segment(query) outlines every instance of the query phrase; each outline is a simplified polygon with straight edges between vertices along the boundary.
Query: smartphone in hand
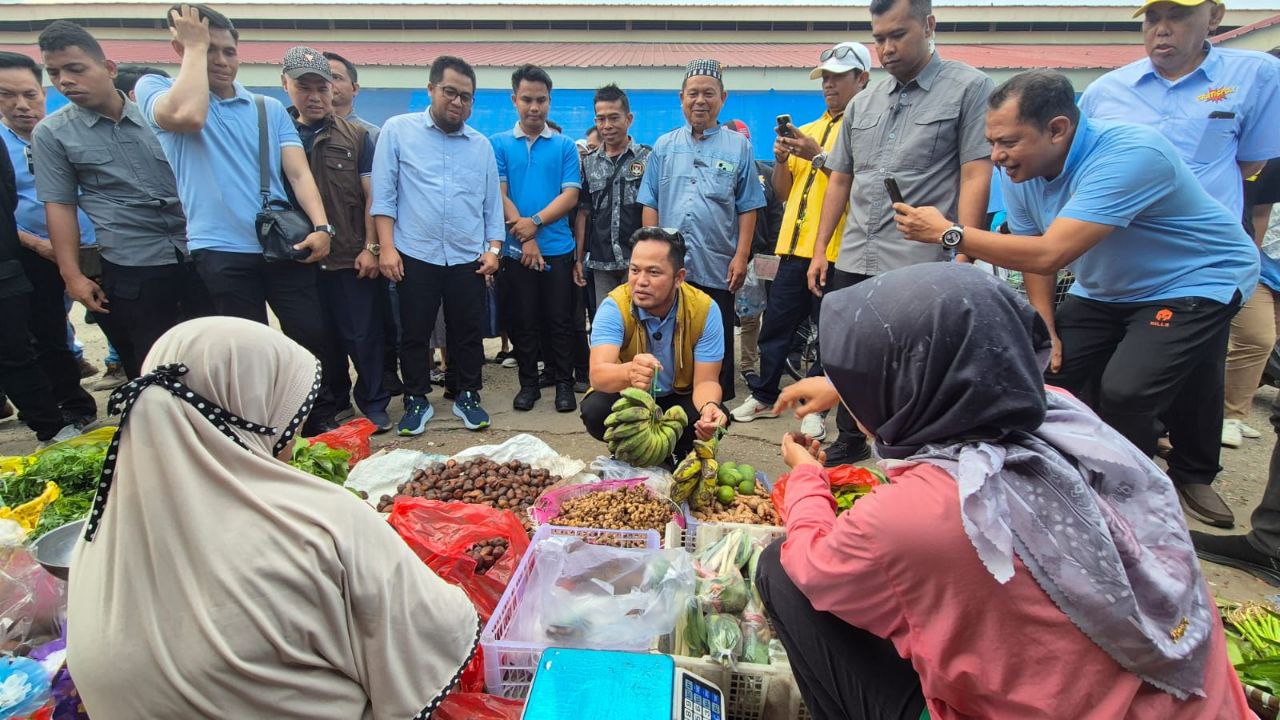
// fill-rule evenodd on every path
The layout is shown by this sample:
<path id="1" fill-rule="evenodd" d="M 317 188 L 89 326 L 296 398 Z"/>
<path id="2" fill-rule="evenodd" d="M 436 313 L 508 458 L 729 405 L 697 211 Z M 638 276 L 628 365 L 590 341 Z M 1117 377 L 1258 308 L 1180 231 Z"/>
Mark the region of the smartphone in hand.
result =
<path id="1" fill-rule="evenodd" d="M 887 175 L 884 179 L 884 185 L 889 196 L 893 203 L 903 203 L 904 199 L 895 178 Z"/>
<path id="2" fill-rule="evenodd" d="M 792 120 L 790 114 L 783 114 L 777 116 L 776 120 L 777 124 L 775 131 L 780 136 L 790 138 L 795 138 L 795 134 L 790 127 Z"/>

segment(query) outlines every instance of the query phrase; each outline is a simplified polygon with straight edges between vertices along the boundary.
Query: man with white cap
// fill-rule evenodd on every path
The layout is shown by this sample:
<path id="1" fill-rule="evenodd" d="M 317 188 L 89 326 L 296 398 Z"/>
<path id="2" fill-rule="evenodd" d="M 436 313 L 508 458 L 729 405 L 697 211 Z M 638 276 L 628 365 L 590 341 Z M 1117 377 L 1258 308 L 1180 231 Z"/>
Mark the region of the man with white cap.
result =
<path id="1" fill-rule="evenodd" d="M 1244 213 L 1243 180 L 1256 174 L 1270 158 L 1280 156 L 1280 129 L 1275 118 L 1280 112 L 1280 61 L 1267 53 L 1214 46 L 1207 39 L 1221 22 L 1226 10 L 1220 0 L 1147 0 L 1134 15 L 1142 17 L 1146 57 L 1102 76 L 1085 90 L 1079 105 L 1089 119 L 1148 125 L 1168 139 L 1203 187 L 1239 219 Z M 1197 439 L 1175 437 L 1185 424 L 1178 418 L 1166 419 L 1174 448 L 1169 463 L 1183 468 L 1177 487 L 1185 508 L 1199 519 L 1216 526 L 1231 527 L 1234 515 L 1210 484 L 1219 470 L 1218 427 L 1224 444 L 1239 445 L 1240 429 L 1276 335 L 1270 289 L 1261 284 L 1233 319 L 1224 382 L 1187 383 L 1179 393 L 1196 393 L 1205 422 L 1195 424 Z M 1052 279 L 1027 277 L 1029 297 L 1042 305 L 1052 297 Z M 1262 255 L 1264 281 L 1280 277 L 1280 267 Z M 1222 422 L 1224 399 L 1227 420 Z"/>
<path id="2" fill-rule="evenodd" d="M 842 42 L 820 53 L 820 65 L 811 72 L 811 79 L 820 79 L 826 110 L 822 116 L 803 126 L 788 125 L 775 140 L 772 185 L 777 196 L 786 198 L 786 209 L 775 249 L 780 262 L 770 290 L 759 339 L 760 373 L 752 378 L 749 398 L 733 412 L 734 419 L 743 422 L 776 416 L 772 410 L 779 393 L 779 385 L 796 326 L 809 317 L 816 327 L 820 298 L 809 291 L 807 279 L 830 172 L 825 162 L 836 143 L 839 127 L 854 97 L 867 86 L 871 61 L 869 50 L 859 42 Z M 810 413 L 801 429 L 816 440 L 825 437 L 824 413 Z M 841 243 L 827 243 L 826 260 L 834 263 Z"/>

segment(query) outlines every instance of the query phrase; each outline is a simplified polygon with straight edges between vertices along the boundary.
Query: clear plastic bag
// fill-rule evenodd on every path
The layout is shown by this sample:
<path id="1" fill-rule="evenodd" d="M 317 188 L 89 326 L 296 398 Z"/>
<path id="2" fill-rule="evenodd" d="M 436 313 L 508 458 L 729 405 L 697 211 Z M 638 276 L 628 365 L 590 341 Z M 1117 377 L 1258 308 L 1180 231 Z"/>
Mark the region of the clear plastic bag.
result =
<path id="1" fill-rule="evenodd" d="M 586 466 L 581 461 L 561 455 L 547 444 L 533 435 L 519 434 L 500 444 L 470 447 L 456 454 L 450 458 L 460 462 L 480 457 L 488 458 L 499 463 L 518 460 L 538 469 L 542 469 L 565 478 L 570 478 L 582 472 Z"/>
<path id="2" fill-rule="evenodd" d="M 673 479 L 670 472 L 661 467 L 636 468 L 625 462 L 606 456 L 599 456 L 590 464 L 590 471 L 599 476 L 603 481 L 642 478 L 646 486 L 659 497 L 666 497 L 670 495 L 670 489 Z"/>
<path id="3" fill-rule="evenodd" d="M 767 291 L 763 281 L 758 278 L 754 264 L 749 264 L 746 280 L 735 296 L 735 312 L 739 318 L 757 317 L 763 313 L 767 304 Z"/>
<path id="4" fill-rule="evenodd" d="M 60 637 L 65 619 L 66 607 L 66 583 L 54 577 L 40 566 L 28 548 L 22 544 L 25 534 L 15 521 L 0 521 L 0 652 L 10 652 L 41 644 Z"/>
<path id="5" fill-rule="evenodd" d="M 534 568 L 525 586 L 521 607 L 514 618 L 507 638 L 515 641 L 546 643 L 559 647 L 647 651 L 655 638 L 671 632 L 693 589 L 694 573 L 690 556 L 682 550 L 668 551 L 609 547 L 589 544 L 576 537 L 553 536 L 535 546 Z"/>

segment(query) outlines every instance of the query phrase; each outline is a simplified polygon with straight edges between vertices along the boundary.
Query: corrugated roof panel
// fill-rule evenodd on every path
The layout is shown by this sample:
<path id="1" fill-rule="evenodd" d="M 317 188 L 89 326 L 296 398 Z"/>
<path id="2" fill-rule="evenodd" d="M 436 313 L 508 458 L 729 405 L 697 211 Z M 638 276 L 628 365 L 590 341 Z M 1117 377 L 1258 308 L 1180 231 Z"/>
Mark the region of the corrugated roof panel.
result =
<path id="1" fill-rule="evenodd" d="M 509 67 L 526 62 L 548 67 L 599 67 L 662 68 L 681 67 L 696 58 L 716 58 L 730 67 L 793 69 L 812 67 L 827 44 L 596 43 L 480 42 L 422 43 L 377 42 L 342 42 L 325 45 L 325 49 L 338 52 L 358 65 L 381 66 L 426 66 L 440 54 L 459 55 L 478 67 Z M 981 68 L 998 69 L 1043 67 L 1061 69 L 1108 69 L 1122 66 L 1143 56 L 1141 45 L 956 45 L 939 45 L 942 55 Z M 168 41 L 155 40 L 139 41 L 107 40 L 102 43 L 107 54 L 119 63 L 174 63 L 177 59 Z M 252 64 L 277 64 L 294 43 L 282 42 L 245 41 L 238 45 L 241 61 Z M 38 56 L 33 46 L 4 45 L 0 48 Z"/>

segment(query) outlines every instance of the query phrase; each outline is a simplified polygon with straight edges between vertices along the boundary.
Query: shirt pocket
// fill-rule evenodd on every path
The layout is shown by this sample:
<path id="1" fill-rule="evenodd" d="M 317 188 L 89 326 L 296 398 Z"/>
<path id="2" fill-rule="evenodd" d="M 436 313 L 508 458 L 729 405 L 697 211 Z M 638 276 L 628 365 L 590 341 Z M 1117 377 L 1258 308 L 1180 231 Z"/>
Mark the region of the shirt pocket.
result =
<path id="1" fill-rule="evenodd" d="M 903 148 L 902 155 L 902 167 L 920 170 L 932 169 L 953 151 L 957 144 L 958 119 L 960 112 L 959 102 L 921 106 L 908 125 L 902 130 L 909 135 L 899 139 Z"/>
<path id="2" fill-rule="evenodd" d="M 696 178 L 703 194 L 709 199 L 718 202 L 730 202 L 734 199 L 735 173 L 721 167 L 724 162 L 710 159 L 706 165 L 699 163 L 695 166 Z"/>
<path id="3" fill-rule="evenodd" d="M 68 160 L 75 168 L 77 173 L 81 178 L 101 187 L 109 181 L 109 175 L 106 171 L 106 166 L 112 162 L 112 154 L 109 148 L 101 146 L 84 146 L 82 147 L 67 147 L 67 154 Z"/>
<path id="4" fill-rule="evenodd" d="M 1192 157 L 1193 162 L 1199 164 L 1211 164 L 1217 161 L 1227 154 L 1231 144 L 1235 137 L 1237 128 L 1237 122 L 1235 118 L 1203 118 L 1190 121 L 1192 130 L 1199 139 Z"/>
<path id="5" fill-rule="evenodd" d="M 878 136 L 879 126 L 882 121 L 882 113 L 860 113 L 850 121 L 847 143 L 852 162 L 852 167 L 855 173 L 868 171 L 877 167 L 877 161 L 881 145 Z"/>

